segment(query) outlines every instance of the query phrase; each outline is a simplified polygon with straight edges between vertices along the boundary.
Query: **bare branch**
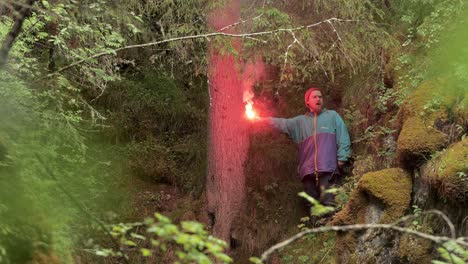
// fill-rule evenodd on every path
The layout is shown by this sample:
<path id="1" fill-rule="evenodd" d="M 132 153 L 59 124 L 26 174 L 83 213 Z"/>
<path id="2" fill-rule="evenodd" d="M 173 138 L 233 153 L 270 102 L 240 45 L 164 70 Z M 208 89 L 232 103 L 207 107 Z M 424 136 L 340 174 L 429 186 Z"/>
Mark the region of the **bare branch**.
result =
<path id="1" fill-rule="evenodd" d="M 262 254 L 261 259 L 262 262 L 267 260 L 270 255 L 276 251 L 292 243 L 305 235 L 313 233 L 320 233 L 333 231 L 334 232 L 338 232 L 355 231 L 375 229 L 381 229 L 394 230 L 402 233 L 406 233 L 412 235 L 440 244 L 450 241 L 452 241 L 464 247 L 468 247 L 468 242 L 462 237 L 455 239 L 454 235 L 455 233 L 454 228 L 452 229 L 453 225 L 446 215 L 439 211 L 435 210 L 431 210 L 423 213 L 428 214 L 436 214 L 442 217 L 450 227 L 452 238 L 444 236 L 436 236 L 428 234 L 407 228 L 398 226 L 397 225 L 415 216 L 413 215 L 404 217 L 391 224 L 362 224 L 339 226 L 328 226 L 304 230 L 289 238 L 271 247 Z"/>

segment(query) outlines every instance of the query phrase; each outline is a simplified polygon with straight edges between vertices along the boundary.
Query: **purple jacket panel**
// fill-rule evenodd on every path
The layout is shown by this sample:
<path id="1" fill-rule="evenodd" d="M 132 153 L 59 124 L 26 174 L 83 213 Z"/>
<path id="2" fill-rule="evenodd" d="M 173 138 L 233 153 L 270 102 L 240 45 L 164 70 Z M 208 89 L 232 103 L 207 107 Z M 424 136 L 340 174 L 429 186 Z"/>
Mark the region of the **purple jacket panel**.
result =
<path id="1" fill-rule="evenodd" d="M 317 172 L 334 172 L 337 168 L 337 148 L 328 146 L 337 146 L 336 138 L 336 134 L 326 133 L 317 133 L 317 139 L 318 151 L 320 154 L 317 158 Z M 301 181 L 305 175 L 314 173 L 315 169 L 315 150 L 314 137 L 310 136 L 299 144 L 299 160 L 298 173 Z"/>

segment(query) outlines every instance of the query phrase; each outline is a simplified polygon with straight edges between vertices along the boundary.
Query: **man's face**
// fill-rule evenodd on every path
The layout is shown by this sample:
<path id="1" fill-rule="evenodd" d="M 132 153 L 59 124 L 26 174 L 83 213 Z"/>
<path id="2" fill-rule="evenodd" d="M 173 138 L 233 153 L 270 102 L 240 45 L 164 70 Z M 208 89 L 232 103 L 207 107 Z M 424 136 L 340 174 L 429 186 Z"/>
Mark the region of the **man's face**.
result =
<path id="1" fill-rule="evenodd" d="M 309 96 L 307 103 L 308 106 L 311 112 L 320 113 L 322 109 L 323 105 L 323 101 L 321 92 L 316 90 L 317 91 L 312 91 L 312 92 Z"/>

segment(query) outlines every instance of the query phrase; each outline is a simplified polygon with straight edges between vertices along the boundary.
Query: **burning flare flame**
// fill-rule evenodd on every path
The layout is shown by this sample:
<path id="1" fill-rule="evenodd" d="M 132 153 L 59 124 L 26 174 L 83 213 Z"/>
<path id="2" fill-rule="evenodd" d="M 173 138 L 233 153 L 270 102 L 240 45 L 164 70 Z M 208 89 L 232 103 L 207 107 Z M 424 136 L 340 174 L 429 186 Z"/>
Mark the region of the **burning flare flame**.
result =
<path id="1" fill-rule="evenodd" d="M 257 117 L 256 113 L 253 109 L 253 102 L 251 101 L 247 101 L 247 104 L 245 106 L 245 113 L 248 119 L 252 119 L 251 120 L 256 118 Z"/>
<path id="2" fill-rule="evenodd" d="M 252 100 L 254 96 L 253 91 L 252 93 L 251 89 L 247 89 L 249 90 L 245 90 L 243 94 L 243 100 L 246 104 L 245 107 L 245 113 L 247 118 L 251 120 L 252 120 L 258 117 L 256 113 L 253 109 L 253 100 Z"/>

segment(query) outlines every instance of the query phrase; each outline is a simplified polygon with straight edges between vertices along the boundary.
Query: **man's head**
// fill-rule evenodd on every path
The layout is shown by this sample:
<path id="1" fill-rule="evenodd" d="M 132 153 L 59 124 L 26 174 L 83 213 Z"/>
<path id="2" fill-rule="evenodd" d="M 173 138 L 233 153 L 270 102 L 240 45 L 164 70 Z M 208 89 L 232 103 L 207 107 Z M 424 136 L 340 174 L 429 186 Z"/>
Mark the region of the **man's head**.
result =
<path id="1" fill-rule="evenodd" d="M 305 102 L 306 106 L 310 109 L 311 112 L 320 113 L 322 109 L 323 105 L 322 93 L 321 92 L 318 88 L 312 87 L 306 91 L 305 96 Z"/>

